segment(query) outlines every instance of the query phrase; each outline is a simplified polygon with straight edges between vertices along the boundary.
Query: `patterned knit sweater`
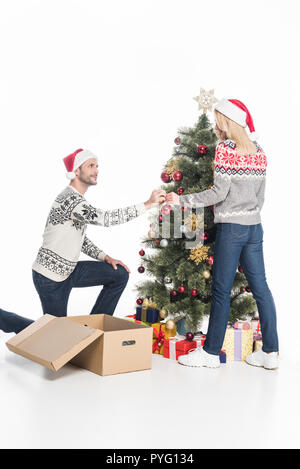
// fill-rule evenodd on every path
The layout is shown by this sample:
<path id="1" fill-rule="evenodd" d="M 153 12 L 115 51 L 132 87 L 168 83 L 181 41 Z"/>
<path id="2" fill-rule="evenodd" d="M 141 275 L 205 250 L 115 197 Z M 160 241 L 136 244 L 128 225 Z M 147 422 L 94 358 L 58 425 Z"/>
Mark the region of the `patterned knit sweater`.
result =
<path id="1" fill-rule="evenodd" d="M 104 261 L 106 253 L 93 244 L 85 235 L 85 232 L 88 224 L 96 225 L 107 227 L 128 222 L 134 219 L 146 211 L 146 207 L 144 203 L 139 204 L 113 210 L 103 210 L 94 207 L 87 202 L 83 195 L 71 186 L 67 186 L 57 197 L 54 202 L 48 216 L 43 236 L 43 243 L 38 252 L 36 260 L 33 264 L 32 269 L 41 274 L 55 281 L 60 282 L 68 278 L 75 268 L 81 251 L 94 259 Z"/>
<path id="2" fill-rule="evenodd" d="M 263 205 L 265 192 L 267 159 L 261 147 L 255 141 L 256 149 L 256 154 L 247 154 L 242 156 L 237 154 L 236 143 L 232 140 L 228 139 L 218 143 L 215 154 L 214 163 L 214 184 L 212 188 L 198 193 L 180 196 L 180 204 L 196 206 L 202 204 L 203 207 L 214 205 L 214 223 L 235 223 L 245 225 L 252 225 L 261 223 L 260 211 Z"/>

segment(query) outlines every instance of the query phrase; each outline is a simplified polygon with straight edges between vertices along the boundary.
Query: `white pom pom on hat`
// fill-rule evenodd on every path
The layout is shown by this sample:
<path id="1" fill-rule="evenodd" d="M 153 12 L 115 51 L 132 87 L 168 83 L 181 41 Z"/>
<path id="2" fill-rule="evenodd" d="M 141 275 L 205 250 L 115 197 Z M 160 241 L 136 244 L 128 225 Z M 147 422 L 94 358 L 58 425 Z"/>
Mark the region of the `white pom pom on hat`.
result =
<path id="1" fill-rule="evenodd" d="M 74 152 L 63 159 L 63 161 L 67 170 L 66 176 L 69 180 L 73 180 L 75 177 L 75 170 L 79 168 L 83 163 L 89 159 L 93 158 L 97 160 L 98 162 L 98 160 L 97 156 L 92 153 L 92 152 L 88 150 L 79 149 Z"/>
<path id="2" fill-rule="evenodd" d="M 74 172 L 67 172 L 66 175 L 67 179 L 72 180 L 74 179 L 76 175 L 75 174 Z"/>
<path id="3" fill-rule="evenodd" d="M 256 141 L 259 137 L 259 136 L 255 130 L 252 117 L 248 109 L 241 101 L 234 99 L 226 99 L 224 98 L 219 101 L 213 106 L 213 110 L 216 110 L 223 114 L 243 127 L 248 127 L 249 133 L 249 137 L 252 141 Z"/>

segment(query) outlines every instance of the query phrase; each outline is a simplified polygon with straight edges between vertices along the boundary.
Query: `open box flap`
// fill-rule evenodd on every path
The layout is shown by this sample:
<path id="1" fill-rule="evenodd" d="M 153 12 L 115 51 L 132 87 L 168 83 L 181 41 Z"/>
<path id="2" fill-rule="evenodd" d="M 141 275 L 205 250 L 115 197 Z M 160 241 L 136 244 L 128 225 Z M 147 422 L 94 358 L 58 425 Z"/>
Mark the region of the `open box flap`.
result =
<path id="1" fill-rule="evenodd" d="M 6 343 L 7 347 L 12 351 L 44 366 L 54 371 L 58 370 L 75 356 L 98 338 L 104 333 L 102 330 L 92 328 L 88 326 L 74 322 L 68 321 L 64 318 L 58 318 L 54 316 L 46 314 L 11 339 Z"/>

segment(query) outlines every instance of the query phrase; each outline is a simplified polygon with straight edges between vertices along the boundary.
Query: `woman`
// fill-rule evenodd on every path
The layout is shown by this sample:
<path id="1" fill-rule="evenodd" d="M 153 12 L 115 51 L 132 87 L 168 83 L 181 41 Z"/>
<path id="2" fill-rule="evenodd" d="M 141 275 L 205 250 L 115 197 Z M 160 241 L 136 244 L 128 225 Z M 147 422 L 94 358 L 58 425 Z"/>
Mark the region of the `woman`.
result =
<path id="1" fill-rule="evenodd" d="M 263 253 L 263 231 L 260 215 L 264 200 L 267 159 L 262 149 L 256 142 L 252 142 L 246 132 L 246 127 L 249 128 L 251 139 L 255 140 L 253 120 L 247 108 L 241 101 L 232 99 L 222 99 L 214 106 L 215 132 L 220 141 L 217 146 L 214 162 L 214 184 L 212 188 L 199 193 L 181 196 L 173 192 L 167 195 L 166 202 L 174 204 L 184 204 L 209 206 L 214 205 L 214 221 L 217 226 L 212 273 L 212 301 L 207 336 L 203 349 L 192 350 L 189 354 L 179 357 L 179 363 L 188 366 L 204 366 L 216 368 L 220 366 L 219 356 L 224 340 L 230 308 L 230 295 L 239 261 L 243 269 L 257 305 L 261 324 L 263 346 L 262 350 L 253 353 L 245 359 L 248 364 L 275 370 L 278 366 L 278 342 L 275 304 L 266 280 Z"/>

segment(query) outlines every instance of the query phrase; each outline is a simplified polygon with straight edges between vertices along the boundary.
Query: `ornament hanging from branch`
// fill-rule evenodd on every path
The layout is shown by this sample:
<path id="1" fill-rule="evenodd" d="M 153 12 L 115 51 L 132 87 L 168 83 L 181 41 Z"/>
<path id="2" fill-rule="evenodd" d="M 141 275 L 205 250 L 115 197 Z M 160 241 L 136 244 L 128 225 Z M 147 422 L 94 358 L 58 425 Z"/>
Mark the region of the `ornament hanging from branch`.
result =
<path id="1" fill-rule="evenodd" d="M 180 171 L 175 171 L 173 174 L 173 180 L 177 182 L 182 180 L 183 176 L 182 172 Z"/>
<path id="2" fill-rule="evenodd" d="M 162 173 L 161 174 L 161 179 L 164 183 L 168 183 L 172 180 L 171 179 L 170 175 L 165 172 L 164 172 Z"/>
<path id="3" fill-rule="evenodd" d="M 168 204 L 164 204 L 161 208 L 161 213 L 166 216 L 170 214 L 172 210 L 171 206 Z"/>
<path id="4" fill-rule="evenodd" d="M 207 146 L 205 145 L 197 145 L 197 152 L 201 155 L 206 155 L 208 150 Z"/>
<path id="5" fill-rule="evenodd" d="M 197 265 L 204 260 L 206 260 L 208 256 L 207 257 L 207 252 L 210 250 L 209 246 L 203 246 L 202 243 L 199 243 L 196 248 L 192 248 L 188 259 L 193 260 Z"/>

